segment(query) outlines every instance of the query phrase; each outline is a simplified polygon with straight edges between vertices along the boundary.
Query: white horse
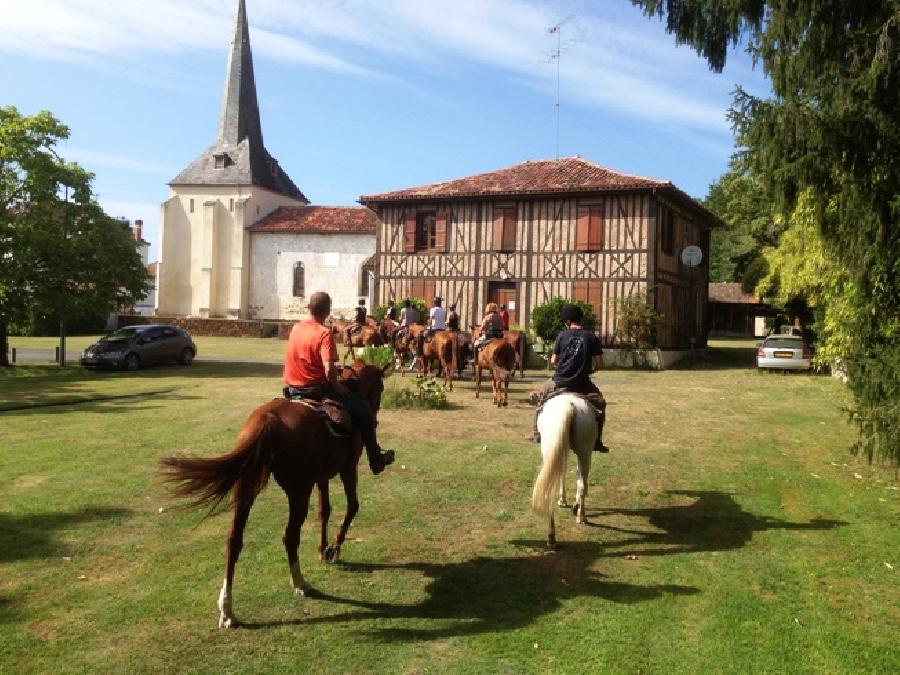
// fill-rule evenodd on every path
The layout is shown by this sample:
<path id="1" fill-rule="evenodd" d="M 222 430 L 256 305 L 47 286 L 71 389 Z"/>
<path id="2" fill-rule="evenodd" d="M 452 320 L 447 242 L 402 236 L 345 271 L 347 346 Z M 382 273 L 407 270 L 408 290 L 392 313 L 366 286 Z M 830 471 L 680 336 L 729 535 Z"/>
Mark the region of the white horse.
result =
<path id="1" fill-rule="evenodd" d="M 537 423 L 541 438 L 542 466 L 533 488 L 532 505 L 535 512 L 549 517 L 549 526 L 547 540 L 549 548 L 555 546 L 556 540 L 554 517 L 551 503 L 553 492 L 558 486 L 559 492 L 558 506 L 568 507 L 565 492 L 565 478 L 568 454 L 570 449 L 576 454 L 578 465 L 575 504 L 572 509 L 578 524 L 585 523 L 584 503 L 592 454 L 598 431 L 598 427 L 593 407 L 583 398 L 569 394 L 561 394 L 547 401 L 538 418 Z"/>

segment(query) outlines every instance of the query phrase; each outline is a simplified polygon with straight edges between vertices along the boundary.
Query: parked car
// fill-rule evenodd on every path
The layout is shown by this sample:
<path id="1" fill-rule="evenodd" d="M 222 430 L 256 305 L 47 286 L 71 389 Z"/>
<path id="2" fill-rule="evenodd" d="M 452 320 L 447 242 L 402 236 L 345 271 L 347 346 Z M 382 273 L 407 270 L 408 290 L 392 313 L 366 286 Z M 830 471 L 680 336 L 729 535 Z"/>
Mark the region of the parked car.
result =
<path id="1" fill-rule="evenodd" d="M 139 325 L 122 328 L 104 337 L 84 350 L 80 360 L 81 365 L 87 368 L 96 368 L 107 367 L 134 370 L 147 366 L 168 363 L 176 363 L 187 366 L 192 363 L 197 352 L 196 346 L 188 332 L 176 327 L 165 325 Z"/>
<path id="2" fill-rule="evenodd" d="M 759 370 L 767 369 L 790 370 L 810 370 L 811 350 L 802 337 L 795 335 L 785 335 L 779 334 L 769 336 L 759 345 L 757 355 L 757 366 Z"/>

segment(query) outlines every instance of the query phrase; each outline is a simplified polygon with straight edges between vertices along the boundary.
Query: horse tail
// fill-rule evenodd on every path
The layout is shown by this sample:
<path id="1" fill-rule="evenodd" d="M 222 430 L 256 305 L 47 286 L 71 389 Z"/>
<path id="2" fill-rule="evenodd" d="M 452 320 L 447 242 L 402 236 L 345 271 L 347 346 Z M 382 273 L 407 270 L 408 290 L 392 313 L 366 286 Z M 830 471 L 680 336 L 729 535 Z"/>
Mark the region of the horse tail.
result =
<path id="1" fill-rule="evenodd" d="M 504 340 L 494 351 L 492 355 L 492 363 L 495 370 L 501 379 L 508 379 L 515 370 L 517 362 L 517 356 L 515 348 Z"/>
<path id="2" fill-rule="evenodd" d="M 551 511 L 551 501 L 554 490 L 558 490 L 559 485 L 565 474 L 567 453 L 570 447 L 570 430 L 576 413 L 574 405 L 567 403 L 561 413 L 561 418 L 553 419 L 553 425 L 546 433 L 542 433 L 541 447 L 543 463 L 533 489 L 532 500 L 532 507 L 535 512 L 544 515 L 549 515 Z M 542 414 L 555 413 L 558 406 L 551 406 L 549 411 L 545 408 Z"/>
<path id="3" fill-rule="evenodd" d="M 205 458 L 178 456 L 167 457 L 160 460 L 160 471 L 166 481 L 179 484 L 173 489 L 173 496 L 193 498 L 187 506 L 209 505 L 212 514 L 238 481 L 242 483 L 243 493 L 255 497 L 266 487 L 271 470 L 272 458 L 269 446 L 278 422 L 277 416 L 270 411 L 262 412 L 256 411 L 240 432 L 234 449 L 220 457 Z"/>

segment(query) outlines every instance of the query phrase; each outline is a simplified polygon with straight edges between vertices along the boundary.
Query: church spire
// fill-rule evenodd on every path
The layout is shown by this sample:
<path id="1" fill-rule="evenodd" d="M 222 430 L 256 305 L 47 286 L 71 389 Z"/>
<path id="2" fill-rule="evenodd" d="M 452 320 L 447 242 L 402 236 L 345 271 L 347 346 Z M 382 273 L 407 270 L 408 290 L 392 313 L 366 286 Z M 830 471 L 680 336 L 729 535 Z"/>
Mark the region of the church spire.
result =
<path id="1" fill-rule="evenodd" d="M 245 0 L 239 0 L 225 83 L 225 88 L 220 116 L 217 143 L 224 146 L 235 146 L 247 137 L 251 146 L 263 147 L 263 142 L 250 43 Z"/>

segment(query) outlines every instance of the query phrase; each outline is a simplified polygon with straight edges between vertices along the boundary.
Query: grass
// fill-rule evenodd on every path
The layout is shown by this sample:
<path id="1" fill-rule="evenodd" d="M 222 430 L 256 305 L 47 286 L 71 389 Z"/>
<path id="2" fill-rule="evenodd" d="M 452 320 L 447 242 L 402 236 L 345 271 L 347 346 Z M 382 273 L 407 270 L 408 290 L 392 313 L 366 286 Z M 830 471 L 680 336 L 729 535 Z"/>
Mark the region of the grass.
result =
<path id="1" fill-rule="evenodd" d="M 286 520 L 286 498 L 274 483 L 261 495 L 251 515 L 235 586 L 235 611 L 248 627 L 228 632 L 214 628 L 228 517 L 174 509 L 154 472 L 157 458 L 181 451 L 209 455 L 227 451 L 249 411 L 280 392 L 280 366 L 261 363 L 206 363 L 129 373 L 94 373 L 48 366 L 22 366 L 0 373 L 0 407 L 19 407 L 0 416 L 0 671 L 197 671 L 436 672 L 759 671 L 896 672 L 900 666 L 898 569 L 900 497 L 895 471 L 863 463 L 846 452 L 854 433 L 844 420 L 844 387 L 827 377 L 757 373 L 753 367 L 753 342 L 717 342 L 709 360 L 662 372 L 610 370 L 596 378 L 609 401 L 608 456 L 595 455 L 587 501 L 587 527 L 560 511 L 558 551 L 544 549 L 546 524 L 527 510 L 539 452 L 521 439 L 530 428 L 532 409 L 523 402 L 531 382 L 513 381 L 508 409 L 498 413 L 485 394 L 476 402 L 470 381 L 457 382 L 449 411 L 386 410 L 378 417 L 381 443 L 397 450 L 398 462 L 377 479 L 361 470 L 361 509 L 336 567 L 317 563 L 315 507 L 304 530 L 300 556 L 305 575 L 322 597 L 294 599 L 279 535 Z M 269 344 L 235 339 L 227 349 L 253 360 L 270 360 Z M 332 537 L 344 509 L 339 483 L 333 483 Z M 387 389 L 411 388 L 413 379 L 392 376 Z"/>

